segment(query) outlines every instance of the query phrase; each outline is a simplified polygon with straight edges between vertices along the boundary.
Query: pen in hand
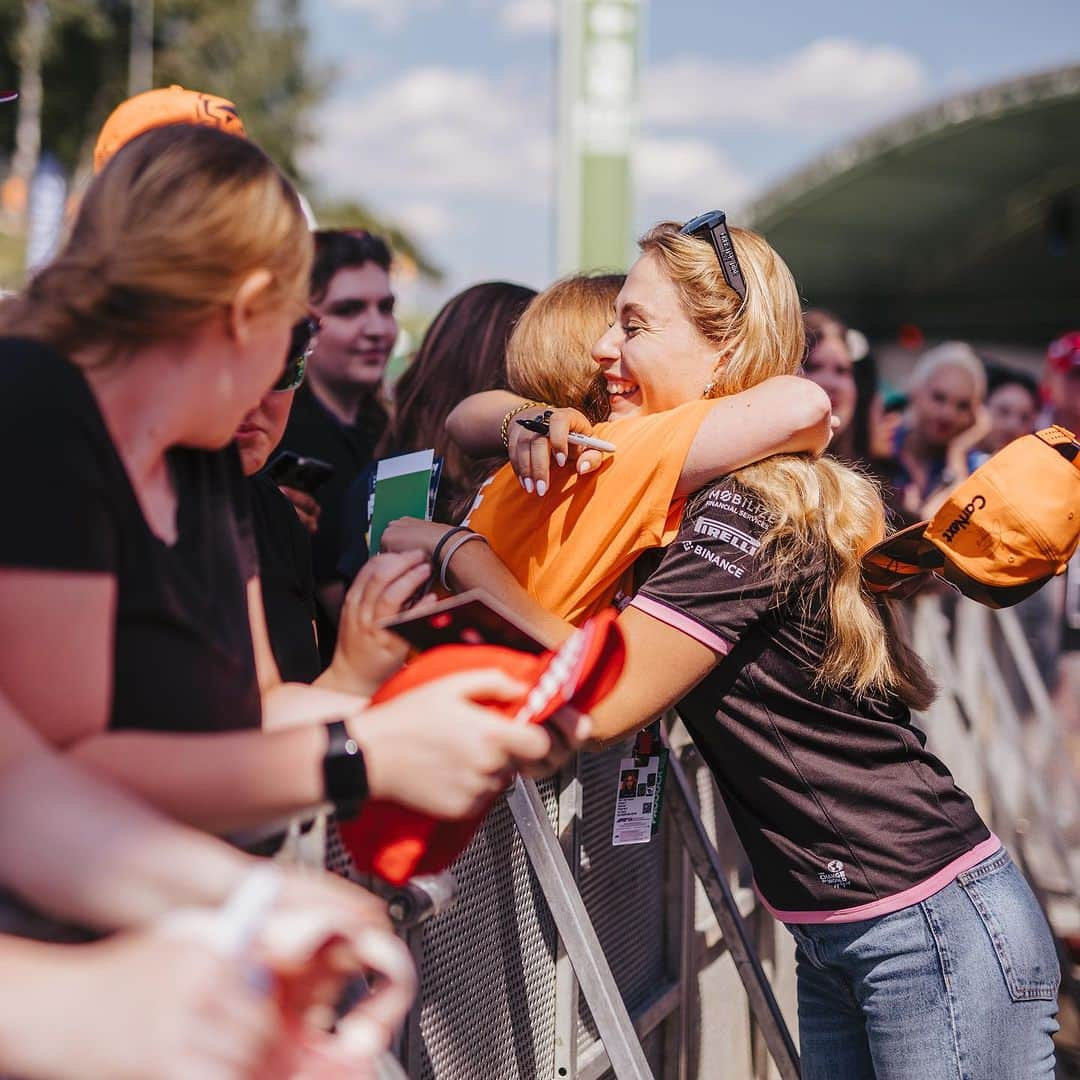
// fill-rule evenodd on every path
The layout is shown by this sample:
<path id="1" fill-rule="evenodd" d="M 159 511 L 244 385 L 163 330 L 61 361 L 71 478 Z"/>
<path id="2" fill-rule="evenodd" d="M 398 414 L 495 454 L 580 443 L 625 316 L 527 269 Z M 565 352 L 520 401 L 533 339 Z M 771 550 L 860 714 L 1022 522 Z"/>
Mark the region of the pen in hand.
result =
<path id="1" fill-rule="evenodd" d="M 588 449 L 592 449 L 608 453 L 613 453 L 617 450 L 615 444 L 571 431 L 567 436 L 568 443 Z M 547 421 L 537 418 L 516 419 L 517 424 L 532 432 L 547 437 L 550 432 L 550 426 Z"/>

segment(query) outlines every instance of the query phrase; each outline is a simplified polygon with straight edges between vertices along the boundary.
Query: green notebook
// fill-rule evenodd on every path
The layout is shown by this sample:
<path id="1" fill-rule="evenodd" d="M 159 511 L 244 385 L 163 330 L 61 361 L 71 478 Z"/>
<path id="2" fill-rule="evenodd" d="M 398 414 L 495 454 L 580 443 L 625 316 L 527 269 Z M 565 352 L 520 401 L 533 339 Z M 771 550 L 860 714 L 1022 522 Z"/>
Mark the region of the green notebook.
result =
<path id="1" fill-rule="evenodd" d="M 372 556 L 378 553 L 382 534 L 388 523 L 401 517 L 430 518 L 429 504 L 434 464 L 434 450 L 429 449 L 381 460 L 377 464 L 374 487 L 374 499 L 371 511 L 369 549 Z"/>

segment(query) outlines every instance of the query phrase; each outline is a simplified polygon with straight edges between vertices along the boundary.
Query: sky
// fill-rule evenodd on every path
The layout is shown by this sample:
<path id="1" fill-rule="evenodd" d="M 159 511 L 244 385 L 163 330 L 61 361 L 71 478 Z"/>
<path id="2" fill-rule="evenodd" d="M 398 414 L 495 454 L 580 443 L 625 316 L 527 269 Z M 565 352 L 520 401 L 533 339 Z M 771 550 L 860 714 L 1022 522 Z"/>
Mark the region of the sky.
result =
<path id="1" fill-rule="evenodd" d="M 1073 0 L 907 0 L 903 3 L 785 0 L 648 0 L 646 14 L 640 130 L 635 157 L 636 229 L 663 218 L 687 218 L 704 209 L 723 207 L 737 224 L 737 210 L 822 152 L 889 120 L 957 92 L 1037 70 L 1080 61 L 1080 4 Z M 475 281 L 502 278 L 543 288 L 555 275 L 554 162 L 557 53 L 555 0 L 305 0 L 317 64 L 338 74 L 316 117 L 317 140 L 302 160 L 313 182 L 329 195 L 356 198 L 409 230 L 447 274 L 438 288 L 405 289 L 405 307 L 430 308 Z"/>

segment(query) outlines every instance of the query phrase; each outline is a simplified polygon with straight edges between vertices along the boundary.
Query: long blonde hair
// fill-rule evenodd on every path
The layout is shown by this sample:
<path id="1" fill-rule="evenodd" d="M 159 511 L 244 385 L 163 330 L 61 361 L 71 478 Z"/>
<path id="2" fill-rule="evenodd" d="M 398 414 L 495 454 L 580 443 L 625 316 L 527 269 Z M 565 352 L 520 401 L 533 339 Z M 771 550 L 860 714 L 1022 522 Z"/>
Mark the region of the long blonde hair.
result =
<path id="1" fill-rule="evenodd" d="M 147 343 L 184 336 L 229 303 L 244 278 L 257 268 L 270 271 L 273 281 L 260 302 L 265 306 L 305 302 L 313 245 L 296 193 L 270 159 L 250 141 L 200 125 L 174 125 L 149 131 L 122 148 L 89 186 L 68 240 L 58 256 L 35 275 L 21 293 L 0 306 L 0 333 L 39 339 L 66 354 L 91 346 L 102 346 L 105 362 Z"/>
<path id="2" fill-rule="evenodd" d="M 810 555 L 822 558 L 827 586 L 827 645 L 817 679 L 825 686 L 848 689 L 859 695 L 888 693 L 897 695 L 913 708 L 925 708 L 933 698 L 933 686 L 920 661 L 905 643 L 891 602 L 874 599 L 863 587 L 860 562 L 863 552 L 885 533 L 884 511 L 877 487 L 869 478 L 832 458 L 782 455 L 739 470 L 735 477 L 761 499 L 775 519 L 763 542 L 776 582 L 791 581 Z M 722 352 L 710 393 L 724 395 L 742 391 L 775 375 L 797 373 L 803 358 L 805 338 L 798 292 L 787 265 L 762 237 L 746 229 L 730 229 L 746 285 L 745 302 L 727 284 L 711 245 L 680 233 L 678 223 L 666 222 L 654 227 L 639 241 L 642 252 L 654 255 L 678 290 L 684 309 L 700 333 Z"/>
<path id="3" fill-rule="evenodd" d="M 533 298 L 518 321 L 508 342 L 506 358 L 508 386 L 515 394 L 561 407 L 578 408 L 593 422 L 606 420 L 611 412 L 603 374 L 591 357 L 591 349 L 610 323 L 616 299 L 625 279 L 623 275 L 610 274 L 590 275 L 579 274 L 563 278 Z"/>

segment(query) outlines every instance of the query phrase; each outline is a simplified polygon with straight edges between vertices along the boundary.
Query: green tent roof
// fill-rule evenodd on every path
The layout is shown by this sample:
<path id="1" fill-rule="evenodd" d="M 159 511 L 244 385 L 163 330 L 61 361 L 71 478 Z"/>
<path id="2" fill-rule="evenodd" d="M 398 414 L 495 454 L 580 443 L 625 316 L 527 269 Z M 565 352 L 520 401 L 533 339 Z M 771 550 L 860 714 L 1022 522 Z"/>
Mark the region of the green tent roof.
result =
<path id="1" fill-rule="evenodd" d="M 747 220 L 768 238 L 790 264 L 808 305 L 830 308 L 877 339 L 892 338 L 902 323 L 915 323 L 931 338 L 951 337 L 1041 345 L 1062 330 L 1080 324 L 1080 64 L 1018 79 L 961 95 L 887 125 L 825 155 L 771 190 L 748 209 Z"/>

